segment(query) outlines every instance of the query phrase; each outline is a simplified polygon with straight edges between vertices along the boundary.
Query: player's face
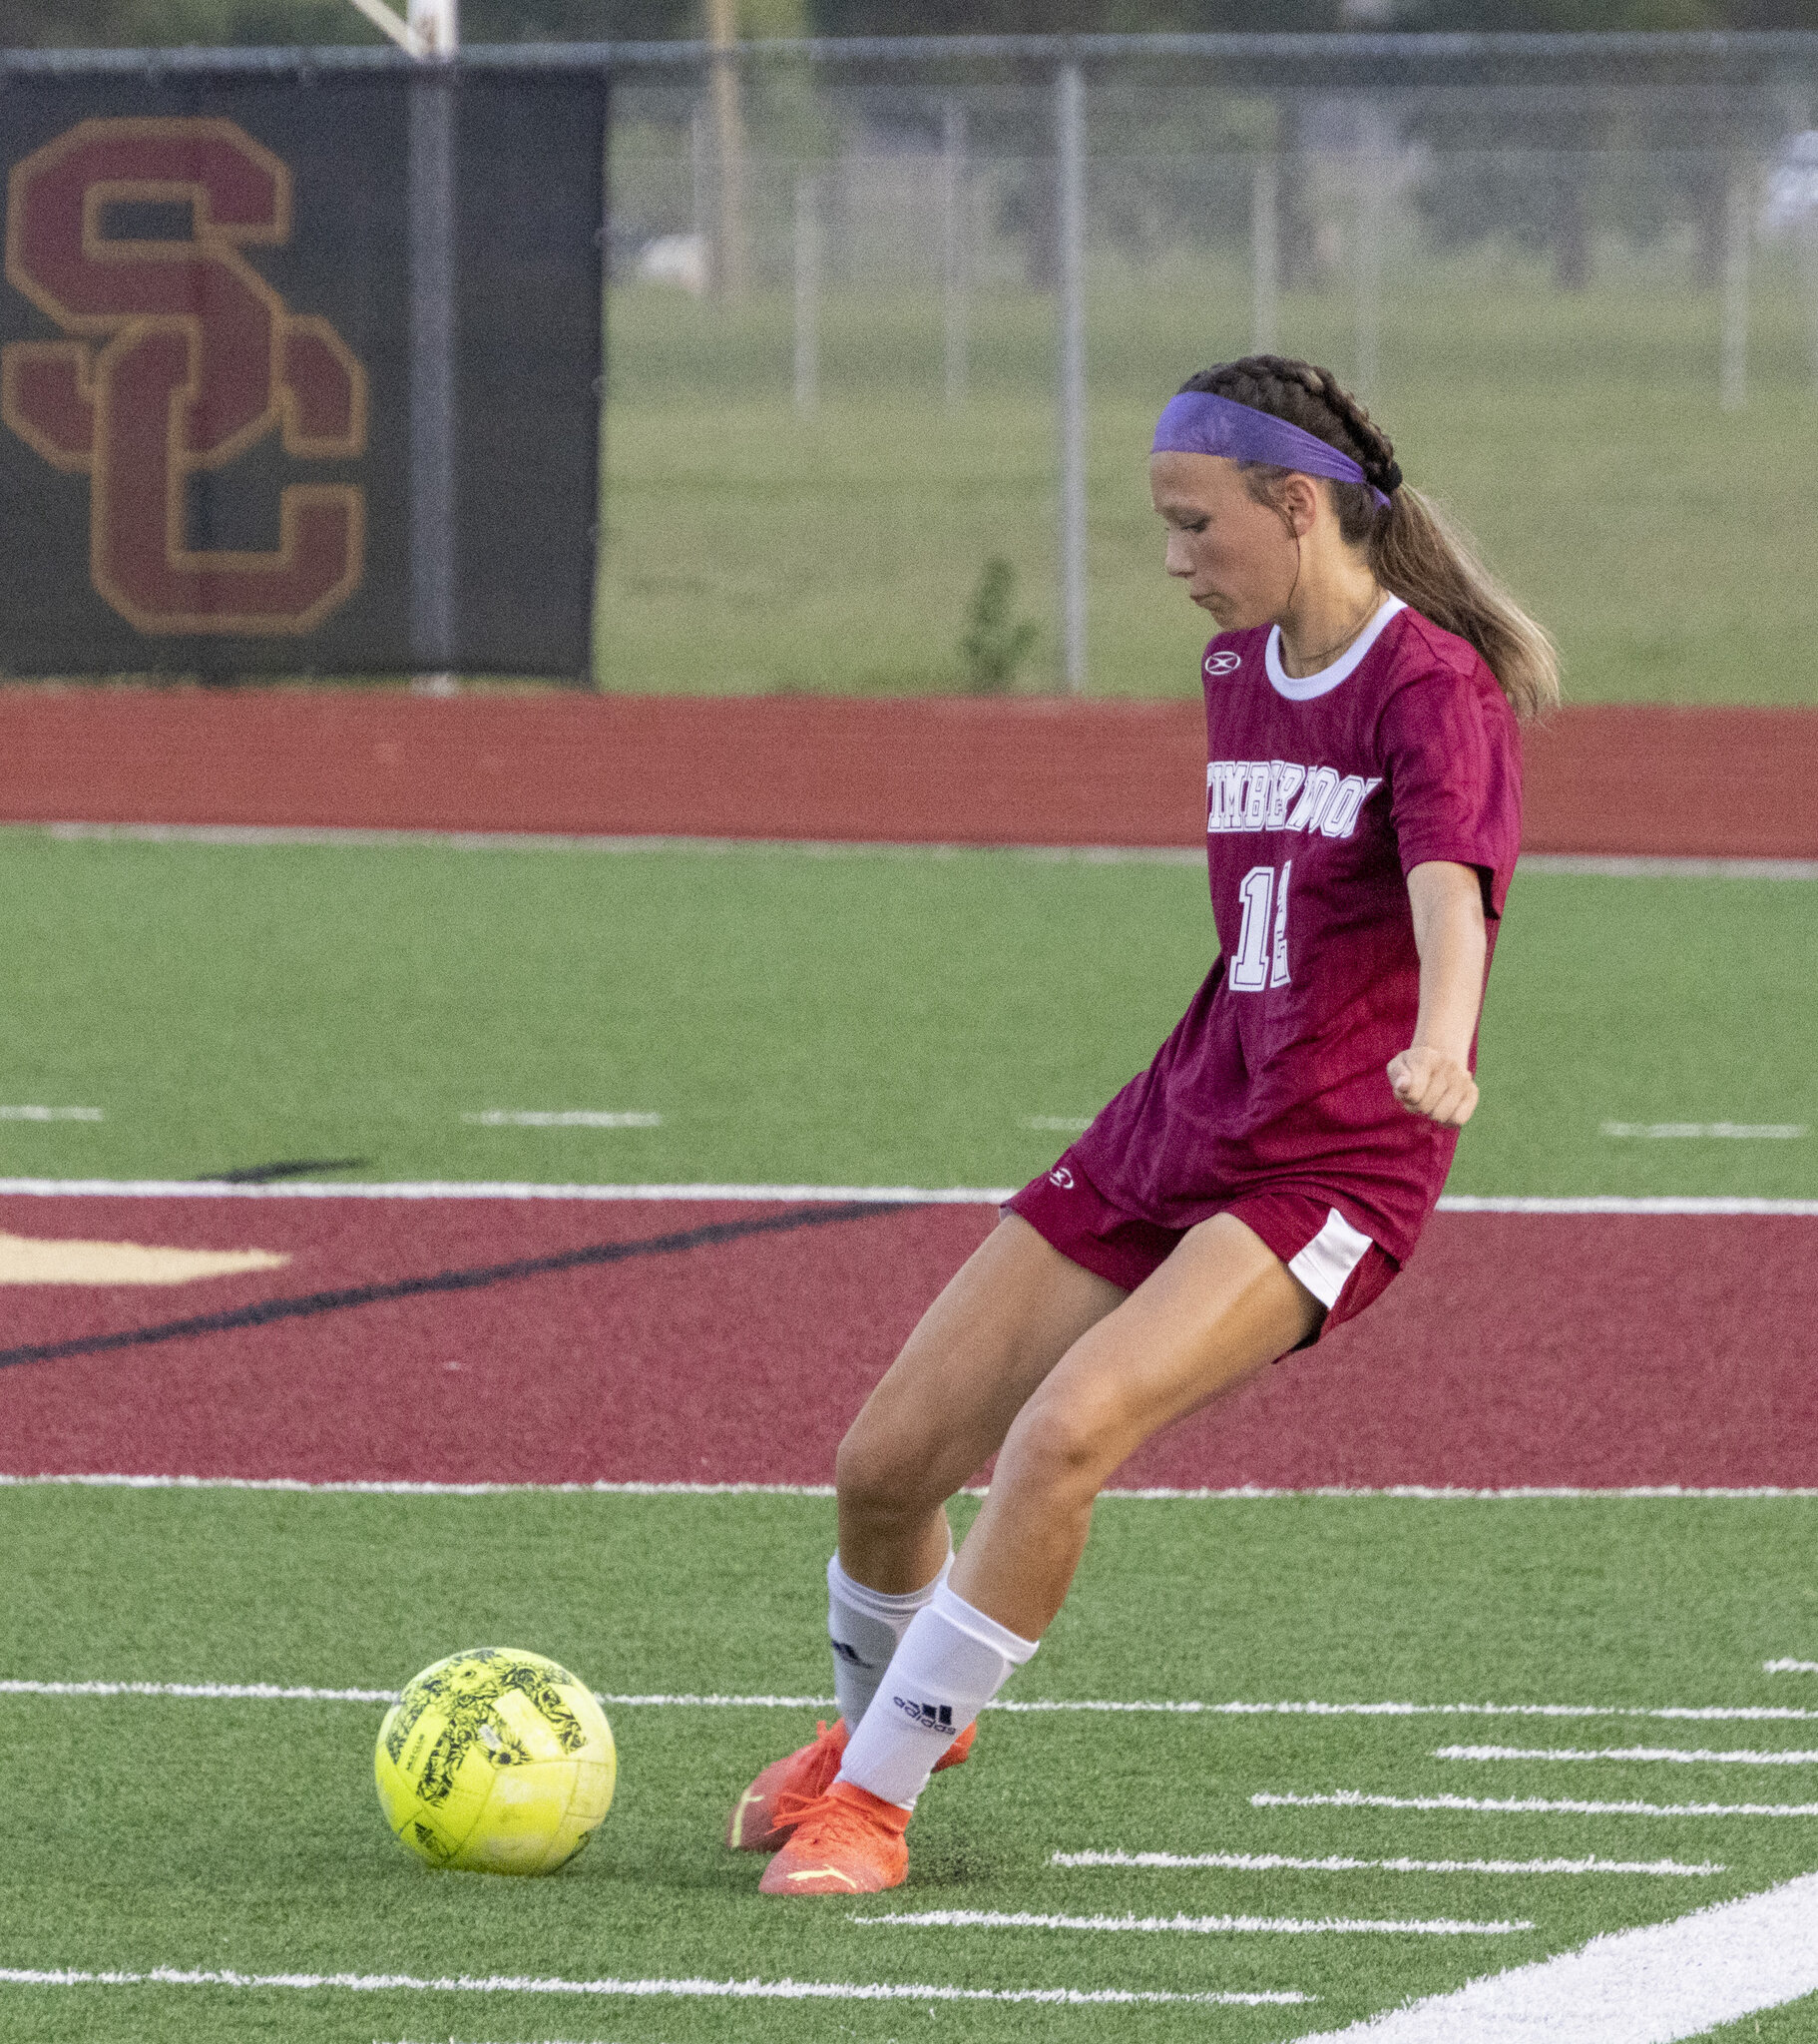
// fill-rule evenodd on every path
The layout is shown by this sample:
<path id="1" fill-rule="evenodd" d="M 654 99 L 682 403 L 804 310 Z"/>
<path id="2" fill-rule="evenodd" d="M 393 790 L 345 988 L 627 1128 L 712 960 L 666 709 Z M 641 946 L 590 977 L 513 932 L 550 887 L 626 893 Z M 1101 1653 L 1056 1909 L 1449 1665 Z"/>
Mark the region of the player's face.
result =
<path id="1" fill-rule="evenodd" d="M 1151 501 L 1167 527 L 1166 573 L 1184 582 L 1189 598 L 1212 616 L 1222 631 L 1245 629 L 1277 620 L 1294 587 L 1298 565 L 1296 545 L 1278 512 L 1252 498 L 1234 461 L 1205 454 L 1168 452 L 1149 457 Z"/>

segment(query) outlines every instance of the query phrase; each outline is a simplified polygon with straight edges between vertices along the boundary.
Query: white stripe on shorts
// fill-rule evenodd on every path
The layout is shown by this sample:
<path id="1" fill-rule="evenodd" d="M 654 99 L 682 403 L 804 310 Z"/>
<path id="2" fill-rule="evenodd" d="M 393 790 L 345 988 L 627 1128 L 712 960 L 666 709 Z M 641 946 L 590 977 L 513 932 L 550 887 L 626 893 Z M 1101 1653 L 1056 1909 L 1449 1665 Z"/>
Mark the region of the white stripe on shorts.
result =
<path id="1" fill-rule="evenodd" d="M 1353 1228 L 1335 1208 L 1328 1210 L 1328 1219 L 1316 1236 L 1288 1263 L 1288 1270 L 1329 1309 L 1334 1305 L 1353 1271 L 1373 1245 L 1372 1239 Z"/>

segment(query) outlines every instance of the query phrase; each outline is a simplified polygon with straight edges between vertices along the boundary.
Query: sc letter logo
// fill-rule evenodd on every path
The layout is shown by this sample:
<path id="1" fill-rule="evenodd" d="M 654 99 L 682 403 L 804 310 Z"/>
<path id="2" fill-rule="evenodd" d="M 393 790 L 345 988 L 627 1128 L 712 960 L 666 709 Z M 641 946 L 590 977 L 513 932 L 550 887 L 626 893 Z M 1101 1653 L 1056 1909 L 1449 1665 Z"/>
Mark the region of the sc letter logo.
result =
<path id="1" fill-rule="evenodd" d="M 8 186 L 5 278 L 72 338 L 11 343 L 0 355 L 0 419 L 56 469 L 90 476 L 90 569 L 95 590 L 143 634 L 298 635 L 312 630 L 361 586 L 365 540 L 365 492 L 355 485 L 295 483 L 280 489 L 276 551 L 193 550 L 188 543 L 186 497 L 194 474 L 227 466 L 277 427 L 285 454 L 300 460 L 357 457 L 367 448 L 366 373 L 327 318 L 292 312 L 240 252 L 245 245 L 283 246 L 291 234 L 291 180 L 288 168 L 229 119 L 87 119 L 13 167 Z M 189 214 L 189 235 L 171 240 L 133 234 L 129 206 Z"/>
<path id="2" fill-rule="evenodd" d="M 1210 677 L 1221 677 L 1236 671 L 1241 666 L 1241 655 L 1231 650 L 1221 650 L 1207 655 L 1204 662 L 1204 672 Z"/>

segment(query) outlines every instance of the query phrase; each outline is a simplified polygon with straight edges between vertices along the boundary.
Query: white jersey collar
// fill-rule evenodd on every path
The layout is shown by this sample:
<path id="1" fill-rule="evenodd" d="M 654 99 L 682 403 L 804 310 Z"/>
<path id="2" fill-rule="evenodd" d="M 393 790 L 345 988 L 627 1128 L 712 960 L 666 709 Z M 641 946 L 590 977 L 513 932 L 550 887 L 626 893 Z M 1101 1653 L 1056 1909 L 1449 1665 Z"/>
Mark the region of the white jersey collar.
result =
<path id="1" fill-rule="evenodd" d="M 1280 664 L 1280 626 L 1271 627 L 1265 649 L 1265 668 L 1268 680 L 1278 695 L 1296 702 L 1312 701 L 1338 688 L 1360 665 L 1390 621 L 1407 606 L 1402 599 L 1389 595 L 1345 653 L 1333 664 L 1304 677 L 1290 677 Z"/>

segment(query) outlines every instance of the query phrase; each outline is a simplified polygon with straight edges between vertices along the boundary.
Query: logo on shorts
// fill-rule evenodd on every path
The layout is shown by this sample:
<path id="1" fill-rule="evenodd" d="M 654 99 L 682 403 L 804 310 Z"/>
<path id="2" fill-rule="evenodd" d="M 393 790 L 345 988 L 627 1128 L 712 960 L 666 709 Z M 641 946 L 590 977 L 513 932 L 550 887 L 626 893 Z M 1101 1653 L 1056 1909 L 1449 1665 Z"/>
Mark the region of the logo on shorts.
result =
<path id="1" fill-rule="evenodd" d="M 893 1697 L 893 1705 L 913 1721 L 925 1729 L 951 1736 L 953 1732 L 953 1709 L 945 1704 L 939 1706 Z"/>
<path id="2" fill-rule="evenodd" d="M 1058 1166 L 1049 1173 L 1050 1182 L 1059 1188 L 1065 1190 L 1073 1190 L 1075 1183 L 1072 1173 L 1065 1166 Z"/>
<path id="3" fill-rule="evenodd" d="M 1238 669 L 1241 664 L 1241 655 L 1233 651 L 1222 650 L 1205 657 L 1204 670 L 1208 676 L 1217 677 L 1227 675 Z"/>

